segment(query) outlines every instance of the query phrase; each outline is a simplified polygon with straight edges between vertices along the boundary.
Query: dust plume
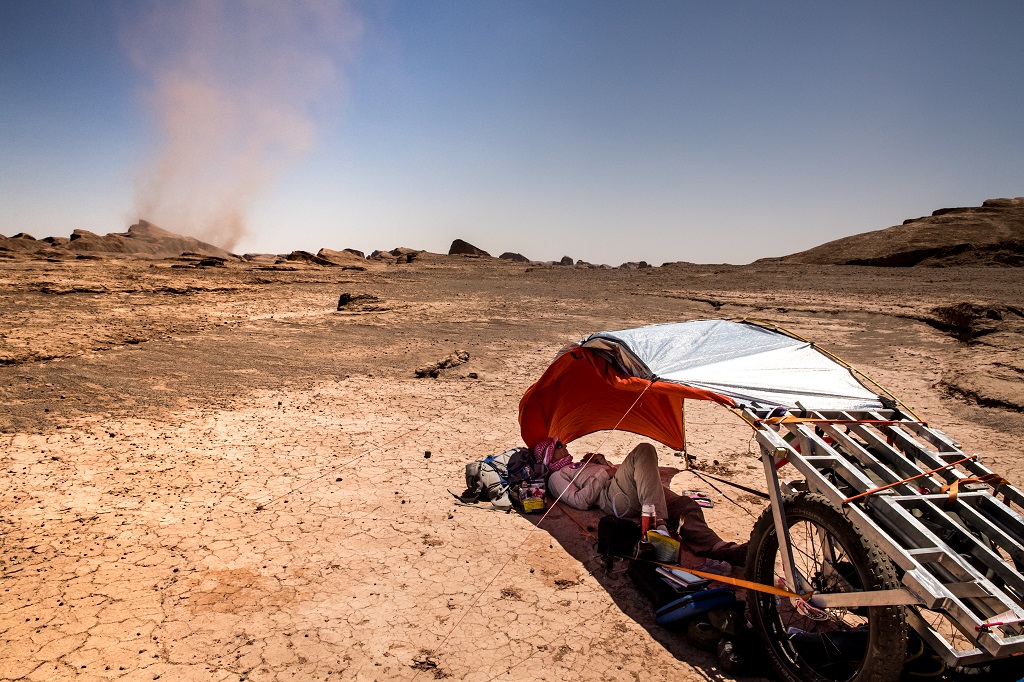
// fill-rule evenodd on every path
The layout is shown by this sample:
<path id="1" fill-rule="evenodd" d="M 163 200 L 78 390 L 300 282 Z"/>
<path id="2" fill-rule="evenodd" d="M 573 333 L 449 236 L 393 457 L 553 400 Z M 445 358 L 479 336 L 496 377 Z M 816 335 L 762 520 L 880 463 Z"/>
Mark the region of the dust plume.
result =
<path id="1" fill-rule="evenodd" d="M 134 213 L 176 232 L 189 234 L 231 250 L 246 232 L 246 218 L 255 201 L 316 142 L 317 115 L 337 108 L 344 88 L 343 67 L 352 59 L 361 31 L 360 24 L 344 0 L 268 2 L 253 0 L 181 0 L 133 5 L 123 14 L 123 40 L 131 60 L 143 78 L 143 98 L 156 134 L 154 154 L 140 170 Z"/>

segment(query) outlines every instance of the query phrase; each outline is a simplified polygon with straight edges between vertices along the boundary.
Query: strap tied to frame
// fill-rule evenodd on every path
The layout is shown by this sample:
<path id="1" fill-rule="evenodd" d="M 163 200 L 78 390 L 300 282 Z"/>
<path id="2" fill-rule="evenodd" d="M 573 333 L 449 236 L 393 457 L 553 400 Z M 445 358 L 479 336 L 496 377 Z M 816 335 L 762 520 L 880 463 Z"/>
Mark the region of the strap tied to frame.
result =
<path id="1" fill-rule="evenodd" d="M 894 487 L 943 470 L 951 468 L 977 458 L 977 453 L 953 462 L 889 484 L 875 488 L 847 498 L 841 503 L 844 507 L 851 502 L 856 500 Z"/>
<path id="2" fill-rule="evenodd" d="M 1001 485 L 1009 483 L 1005 478 L 995 473 L 992 473 L 974 477 L 959 479 L 950 484 L 941 486 L 940 492 L 948 492 L 949 497 L 946 503 L 947 507 L 953 505 L 957 498 L 960 486 L 965 484 L 980 483 L 991 486 L 995 490 Z"/>

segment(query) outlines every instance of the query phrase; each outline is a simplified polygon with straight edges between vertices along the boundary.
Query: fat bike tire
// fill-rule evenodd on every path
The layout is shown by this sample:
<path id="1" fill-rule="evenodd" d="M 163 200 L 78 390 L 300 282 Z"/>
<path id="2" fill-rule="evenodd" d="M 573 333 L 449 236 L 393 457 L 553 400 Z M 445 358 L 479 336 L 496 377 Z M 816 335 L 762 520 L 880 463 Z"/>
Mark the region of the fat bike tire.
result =
<path id="1" fill-rule="evenodd" d="M 905 610 L 900 606 L 880 606 L 849 608 L 830 608 L 815 614 L 819 621 L 799 613 L 788 598 L 747 590 L 747 598 L 751 621 L 779 678 L 785 682 L 896 682 L 900 677 L 906 655 L 907 629 Z M 888 557 L 870 541 L 821 494 L 801 493 L 784 497 L 784 508 L 790 532 L 796 571 L 819 593 L 899 589 L 900 582 Z M 781 586 L 785 583 L 773 513 L 770 507 L 757 520 L 752 532 L 747 555 L 747 578 L 763 584 Z"/>

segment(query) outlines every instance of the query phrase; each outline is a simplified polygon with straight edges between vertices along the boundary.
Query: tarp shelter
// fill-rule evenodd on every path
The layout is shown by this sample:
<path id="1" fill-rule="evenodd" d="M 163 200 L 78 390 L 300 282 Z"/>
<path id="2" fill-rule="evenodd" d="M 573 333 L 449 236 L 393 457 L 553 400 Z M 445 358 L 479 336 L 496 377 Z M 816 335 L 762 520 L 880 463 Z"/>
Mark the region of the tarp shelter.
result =
<path id="1" fill-rule="evenodd" d="M 805 341 L 759 324 L 722 320 L 697 320 L 688 322 L 654 325 L 627 330 L 598 332 L 563 348 L 539 380 L 526 391 L 518 408 L 523 441 L 530 447 L 549 435 L 568 442 L 592 432 L 616 428 L 653 438 L 678 451 L 684 448 L 682 403 L 685 398 L 715 401 L 726 406 L 748 405 L 757 409 L 868 410 L 882 408 L 879 397 L 860 383 L 849 369 Z"/>

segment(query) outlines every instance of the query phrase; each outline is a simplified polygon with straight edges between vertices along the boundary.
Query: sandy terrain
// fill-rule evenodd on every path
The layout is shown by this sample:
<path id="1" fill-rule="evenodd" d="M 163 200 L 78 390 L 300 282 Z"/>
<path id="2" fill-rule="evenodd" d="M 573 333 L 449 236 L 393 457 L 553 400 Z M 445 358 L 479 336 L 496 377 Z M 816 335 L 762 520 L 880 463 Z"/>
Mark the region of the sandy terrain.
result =
<path id="1" fill-rule="evenodd" d="M 606 573 L 585 530 L 558 510 L 538 530 L 535 518 L 458 506 L 445 489 L 461 490 L 464 463 L 518 444 L 517 400 L 564 343 L 592 331 L 695 318 L 746 316 L 773 320 L 813 339 L 864 370 L 1019 486 L 1024 485 L 1022 283 L 1019 269 L 909 269 L 767 264 L 755 266 L 673 266 L 640 270 L 591 270 L 439 257 L 362 271 L 231 262 L 225 267 L 171 267 L 172 261 L 12 260 L 0 264 L 0 589 L 0 679 L 255 680 L 573 680 L 696 680 L 722 677 L 711 656 L 655 624 L 651 607 L 619 569 Z M 686 403 L 690 448 L 702 464 L 747 485 L 764 488 L 749 430 L 725 409 Z M 728 539 L 744 540 L 764 501 L 725 486 L 717 493 L 673 453 L 658 447 L 673 489 L 702 488 L 716 495 L 709 521 Z M 576 446 L 621 458 L 637 440 L 627 434 L 594 434 Z M 431 379 L 414 379 L 414 370 L 457 350 L 469 351 L 470 361 Z M 965 301 L 984 311 L 958 332 L 941 310 Z M 340 294 L 365 295 L 336 311 Z M 573 513 L 580 525 L 594 524 L 596 515 Z"/>

